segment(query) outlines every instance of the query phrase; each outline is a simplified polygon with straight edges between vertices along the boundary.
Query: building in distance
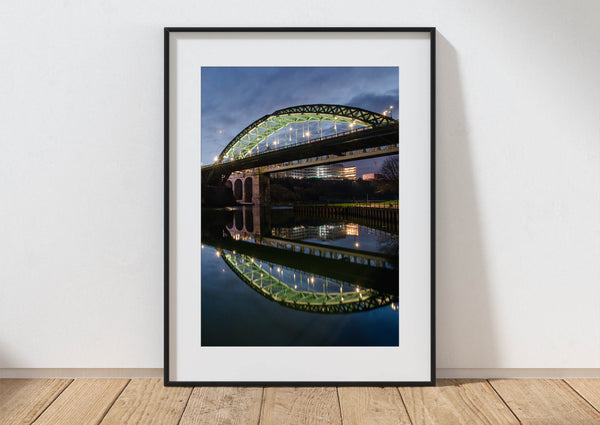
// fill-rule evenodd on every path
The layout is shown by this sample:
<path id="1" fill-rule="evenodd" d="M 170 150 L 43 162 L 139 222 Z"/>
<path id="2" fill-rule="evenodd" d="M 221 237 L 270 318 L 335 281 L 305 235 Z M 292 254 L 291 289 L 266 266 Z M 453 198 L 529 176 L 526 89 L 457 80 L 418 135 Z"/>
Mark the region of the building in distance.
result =
<path id="1" fill-rule="evenodd" d="M 337 163 L 335 164 L 330 164 L 291 170 L 274 173 L 272 177 L 279 178 L 288 178 L 305 179 L 316 178 L 320 179 L 351 180 L 356 180 L 356 166 L 351 166 L 347 167 L 342 164 Z"/>
<path id="2" fill-rule="evenodd" d="M 382 174 L 374 173 L 368 173 L 362 175 L 362 180 L 375 180 L 380 179 L 384 177 Z"/>
<path id="3" fill-rule="evenodd" d="M 348 234 L 349 226 L 356 226 L 356 234 L 358 235 L 358 225 L 340 223 L 331 223 L 326 225 L 314 226 L 299 226 L 283 228 L 272 228 L 272 235 L 276 237 L 291 240 L 298 240 L 315 239 L 323 241 L 331 241 L 345 238 Z"/>

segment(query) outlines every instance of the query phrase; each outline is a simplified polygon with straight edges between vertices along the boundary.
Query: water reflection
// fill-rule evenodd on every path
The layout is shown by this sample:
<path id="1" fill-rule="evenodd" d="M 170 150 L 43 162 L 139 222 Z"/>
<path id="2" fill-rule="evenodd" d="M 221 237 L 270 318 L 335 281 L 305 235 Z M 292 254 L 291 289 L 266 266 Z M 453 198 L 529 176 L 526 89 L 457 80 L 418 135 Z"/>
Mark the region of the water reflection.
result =
<path id="1" fill-rule="evenodd" d="M 260 260 L 232 251 L 224 251 L 221 256 L 229 267 L 248 285 L 254 290 L 268 299 L 287 307 L 302 311 L 324 313 L 347 313 L 367 310 L 391 304 L 394 300 L 394 296 L 374 289 L 365 288 L 346 282 L 278 265 L 271 262 Z"/>
<path id="2" fill-rule="evenodd" d="M 345 238 L 347 235 L 347 225 L 344 223 L 333 223 L 331 224 L 325 224 L 318 226 L 306 226 L 302 225 L 291 227 L 281 227 L 272 229 L 272 235 L 278 237 L 286 239 L 295 240 L 315 239 L 321 241 L 331 241 Z M 348 224 L 352 227 L 356 227 L 356 232 L 358 236 L 358 226 L 355 224 Z"/>
<path id="3" fill-rule="evenodd" d="M 249 207 L 230 210 L 202 210 L 202 345 L 398 345 L 398 256 L 398 235 L 355 222 L 347 222 L 319 217 L 296 217 L 290 209 L 263 210 Z M 258 320 L 262 327 L 250 329 L 244 324 L 249 320 Z M 335 327 L 327 337 L 321 332 L 331 326 Z M 319 321 L 320 330 L 310 325 Z M 215 256 L 206 255 L 208 250 L 214 250 Z M 243 291 L 240 283 L 253 292 Z M 222 272 L 216 275 L 215 268 Z"/>

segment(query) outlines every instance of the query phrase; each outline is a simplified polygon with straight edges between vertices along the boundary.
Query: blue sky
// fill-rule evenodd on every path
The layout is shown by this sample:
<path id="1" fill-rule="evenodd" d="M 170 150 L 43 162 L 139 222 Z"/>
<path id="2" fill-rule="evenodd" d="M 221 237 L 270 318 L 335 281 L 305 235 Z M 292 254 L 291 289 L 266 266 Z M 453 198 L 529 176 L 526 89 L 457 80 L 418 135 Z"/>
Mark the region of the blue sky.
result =
<path id="1" fill-rule="evenodd" d="M 235 136 L 248 125 L 260 117 L 286 107 L 305 104 L 338 104 L 358 107 L 380 113 L 392 106 L 398 111 L 398 67 L 203 67 L 201 71 L 202 81 L 201 89 L 202 137 L 201 144 L 203 163 L 210 163 Z M 357 174 L 373 172 L 374 167 L 373 160 L 356 161 Z"/>

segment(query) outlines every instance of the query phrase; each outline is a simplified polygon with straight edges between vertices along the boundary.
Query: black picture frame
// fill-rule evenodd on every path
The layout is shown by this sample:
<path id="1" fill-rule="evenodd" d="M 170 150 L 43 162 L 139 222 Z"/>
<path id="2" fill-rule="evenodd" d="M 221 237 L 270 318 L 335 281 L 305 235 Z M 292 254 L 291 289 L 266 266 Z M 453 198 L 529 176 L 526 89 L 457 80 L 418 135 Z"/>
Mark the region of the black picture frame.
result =
<path id="1" fill-rule="evenodd" d="M 435 273 L 436 251 L 435 239 L 436 235 L 436 205 L 435 201 L 436 187 L 436 63 L 436 27 L 431 27 L 164 27 L 164 235 L 164 379 L 164 385 L 172 387 L 219 386 L 412 386 L 434 386 L 436 382 L 436 334 L 435 319 L 436 277 Z M 203 33 L 210 32 L 222 33 L 241 32 L 254 33 L 259 32 L 263 33 L 326 32 L 354 32 L 359 33 L 380 32 L 429 33 L 430 75 L 430 203 L 430 274 L 431 278 L 430 287 L 430 339 L 430 381 L 389 382 L 359 381 L 352 382 L 310 381 L 290 382 L 272 381 L 176 381 L 170 379 L 171 362 L 169 347 L 170 335 L 169 331 L 170 319 L 169 265 L 170 259 L 170 207 L 169 203 L 170 193 L 170 73 L 170 35 L 177 33 L 192 33 L 195 32 Z"/>

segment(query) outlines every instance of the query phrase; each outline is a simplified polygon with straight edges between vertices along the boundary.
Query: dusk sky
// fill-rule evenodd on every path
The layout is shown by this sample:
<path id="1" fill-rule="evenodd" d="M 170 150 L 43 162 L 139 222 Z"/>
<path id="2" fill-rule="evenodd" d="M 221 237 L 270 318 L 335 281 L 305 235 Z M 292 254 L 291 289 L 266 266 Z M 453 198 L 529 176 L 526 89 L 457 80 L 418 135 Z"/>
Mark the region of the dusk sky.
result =
<path id="1" fill-rule="evenodd" d="M 203 67 L 201 71 L 202 80 L 201 91 L 201 122 L 202 138 L 201 142 L 202 160 L 204 164 L 210 163 L 234 137 L 248 125 L 265 115 L 286 107 L 307 104 L 336 104 L 358 107 L 380 113 L 393 105 L 395 113 L 398 109 L 398 83 L 399 75 L 397 67 Z M 373 159 L 344 163 L 350 165 L 357 165 L 357 176 L 374 171 Z M 375 161 L 383 163 L 384 158 L 379 158 Z"/>

